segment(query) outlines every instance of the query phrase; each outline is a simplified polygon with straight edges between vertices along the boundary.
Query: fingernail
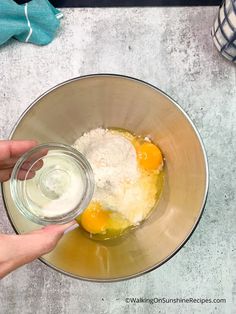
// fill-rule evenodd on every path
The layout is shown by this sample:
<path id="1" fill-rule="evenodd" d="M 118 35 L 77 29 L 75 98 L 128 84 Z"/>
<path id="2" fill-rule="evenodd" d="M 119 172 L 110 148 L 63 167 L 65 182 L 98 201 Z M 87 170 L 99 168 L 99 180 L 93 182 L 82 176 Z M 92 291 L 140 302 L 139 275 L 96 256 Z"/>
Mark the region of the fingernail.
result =
<path id="1" fill-rule="evenodd" d="M 80 224 L 76 223 L 66 229 L 64 232 L 64 234 L 65 234 L 77 228 L 79 225 Z"/>

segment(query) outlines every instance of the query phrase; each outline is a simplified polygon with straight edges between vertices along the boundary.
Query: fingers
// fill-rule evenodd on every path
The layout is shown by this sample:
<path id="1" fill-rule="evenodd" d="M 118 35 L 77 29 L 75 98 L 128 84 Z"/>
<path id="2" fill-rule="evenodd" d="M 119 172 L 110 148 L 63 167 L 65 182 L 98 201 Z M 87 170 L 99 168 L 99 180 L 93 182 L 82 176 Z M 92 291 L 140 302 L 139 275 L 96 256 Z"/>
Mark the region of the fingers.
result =
<path id="1" fill-rule="evenodd" d="M 76 220 L 71 222 L 63 225 L 51 225 L 35 231 L 26 234 L 20 235 L 0 235 L 0 244 L 1 248 L 0 253 L 0 261 L 4 262 L 6 266 L 5 269 L 0 270 L 0 277 L 6 276 L 5 275 L 20 266 L 30 262 L 39 257 L 48 253 L 54 249 L 59 241 L 63 235 L 63 232 L 69 227 L 76 225 Z"/>
<path id="2" fill-rule="evenodd" d="M 11 158 L 19 157 L 20 156 L 27 151 L 33 147 L 37 145 L 37 142 L 33 140 L 24 141 L 20 141 L 14 140 L 13 141 L 9 140 L 4 140 L 0 141 L 0 161 L 3 162 L 10 159 Z"/>
<path id="3" fill-rule="evenodd" d="M 30 171 L 36 171 L 42 168 L 43 166 L 43 160 L 40 160 L 36 161 L 33 165 L 32 167 L 32 163 L 27 161 L 28 162 L 24 162 L 21 167 L 22 170 L 29 170 L 30 168 Z"/>
<path id="4" fill-rule="evenodd" d="M 2 160 L 2 161 L 0 160 L 0 168 L 3 169 L 13 168 L 18 159 L 18 157 L 13 157 L 15 158 L 10 158 L 6 160 Z M 2 153 L 0 150 L 0 154 L 1 156 L 2 155 Z M 2 157 L 0 156 L 0 158 Z"/>
<path id="5" fill-rule="evenodd" d="M 19 180 L 26 180 L 31 179 L 35 176 L 36 172 L 34 171 L 29 170 L 31 171 L 21 170 L 20 170 L 17 177 Z"/>
<path id="6" fill-rule="evenodd" d="M 31 179 L 35 176 L 35 171 L 29 171 L 21 170 L 19 173 L 17 178 L 20 180 Z M 0 170 L 0 182 L 5 182 L 9 180 L 11 176 L 12 170 L 13 169 L 4 169 Z M 26 177 L 27 175 L 27 179 Z"/>
<path id="7" fill-rule="evenodd" d="M 2 169 L 4 170 L 0 170 L 0 182 L 4 182 L 9 180 L 11 176 L 12 169 Z"/>
<path id="8" fill-rule="evenodd" d="M 30 237 L 31 239 L 31 245 L 34 241 L 34 248 L 36 252 L 34 253 L 40 256 L 48 253 L 54 249 L 66 230 L 72 227 L 73 226 L 77 227 L 78 225 L 76 221 L 72 221 L 72 222 L 66 224 L 60 225 L 49 225 L 40 229 L 24 235 L 22 236 Z"/>
<path id="9" fill-rule="evenodd" d="M 42 231 L 43 229 L 45 233 L 46 232 L 53 233 L 63 235 L 63 234 L 73 230 L 78 227 L 78 223 L 74 220 L 70 222 L 65 224 L 59 225 L 49 225 L 41 229 Z"/>
<path id="10" fill-rule="evenodd" d="M 47 150 L 43 150 L 34 154 L 21 165 L 19 174 L 18 178 L 22 180 L 25 179 L 30 179 L 35 176 L 35 172 L 43 167 L 44 163 L 42 159 L 39 159 L 46 155 L 48 151 Z"/>
<path id="11" fill-rule="evenodd" d="M 37 160 L 39 161 L 35 162 L 33 166 L 32 165 L 33 162 L 32 161 L 28 161 L 22 164 L 21 168 L 25 170 L 29 170 L 31 166 L 32 166 L 31 170 L 36 170 L 34 171 L 41 169 L 43 165 L 43 160 Z M 0 162 L 0 168 L 3 169 L 13 168 L 15 164 L 19 158 L 15 157 L 16 158 L 11 158 L 8 160 Z M 1 151 L 0 154 L 1 156 Z"/>
<path id="12" fill-rule="evenodd" d="M 49 252 L 54 249 L 60 238 L 55 236 L 54 234 L 48 234 L 44 232 L 39 233 L 35 232 L 32 232 L 27 234 L 21 235 L 1 235 L 0 242 L 1 249 L 0 252 L 0 262 L 3 261 L 8 266 L 8 272 L 5 268 L 5 274 L 17 268 L 18 267 L 30 262 L 39 257 Z M 0 277 L 1 275 L 1 268 L 0 270 Z"/>
<path id="13" fill-rule="evenodd" d="M 78 227 L 79 227 L 79 225 L 77 222 L 72 225 L 68 227 L 64 230 L 64 234 L 66 234 L 72 231 Z"/>
<path id="14" fill-rule="evenodd" d="M 47 155 L 48 151 L 48 149 L 44 148 L 43 150 L 41 147 L 40 151 L 38 151 L 32 154 L 28 160 L 32 163 L 36 161 L 37 160 L 38 160 Z"/>
<path id="15" fill-rule="evenodd" d="M 2 278 L 10 272 L 21 266 L 30 262 L 39 257 L 48 253 L 53 250 L 62 236 L 64 231 L 69 227 L 76 225 L 76 220 L 71 222 L 63 225 L 51 225 L 35 231 L 26 234 L 20 235 L 0 235 L 0 248 L 1 246 L 0 255 L 0 278 Z"/>
<path id="16" fill-rule="evenodd" d="M 12 169 L 20 156 L 30 149 L 37 145 L 37 142 L 33 140 L 25 141 L 0 141 L 0 182 L 4 182 L 10 179 Z M 43 160 L 36 160 L 44 156 L 48 153 L 46 149 L 34 154 L 29 160 L 22 165 L 18 175 L 18 179 L 22 180 L 26 179 L 30 179 L 34 177 L 36 171 L 42 168 L 43 164 Z"/>

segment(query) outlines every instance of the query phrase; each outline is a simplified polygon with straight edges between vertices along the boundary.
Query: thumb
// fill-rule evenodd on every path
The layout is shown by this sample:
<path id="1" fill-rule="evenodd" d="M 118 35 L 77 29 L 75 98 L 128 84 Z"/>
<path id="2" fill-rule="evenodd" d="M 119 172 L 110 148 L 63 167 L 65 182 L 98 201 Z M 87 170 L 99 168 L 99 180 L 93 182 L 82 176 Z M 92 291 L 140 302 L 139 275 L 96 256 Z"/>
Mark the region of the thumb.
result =
<path id="1" fill-rule="evenodd" d="M 59 225 L 49 225 L 40 229 L 35 231 L 36 232 L 44 232 L 61 236 L 66 233 L 73 230 L 79 226 L 79 224 L 74 220 L 70 222 L 65 224 Z"/>
<path id="2" fill-rule="evenodd" d="M 2 263 L 0 271 L 0 278 L 4 276 L 15 269 L 23 265 L 28 263 L 41 256 L 48 253 L 54 249 L 61 238 L 63 234 L 77 227 L 78 225 L 76 221 L 71 222 L 63 225 L 50 225 L 34 231 L 25 234 L 19 235 L 2 235 L 0 258 L 2 254 Z"/>
<path id="3" fill-rule="evenodd" d="M 36 254 L 36 255 L 40 256 L 50 252 L 51 251 L 55 248 L 58 242 L 61 238 L 63 234 L 78 227 L 78 223 L 74 220 L 74 221 L 61 225 L 49 225 L 40 229 L 31 232 L 27 234 L 24 235 L 29 236 L 30 236 L 31 240 L 31 243 L 34 244 L 34 250 Z"/>

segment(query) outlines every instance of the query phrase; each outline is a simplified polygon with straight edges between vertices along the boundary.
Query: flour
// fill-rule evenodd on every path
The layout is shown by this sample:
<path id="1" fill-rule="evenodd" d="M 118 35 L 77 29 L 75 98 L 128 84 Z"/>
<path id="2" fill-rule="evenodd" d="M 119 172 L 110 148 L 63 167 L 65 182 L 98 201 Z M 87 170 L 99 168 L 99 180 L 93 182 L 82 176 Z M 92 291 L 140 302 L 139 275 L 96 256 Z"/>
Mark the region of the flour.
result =
<path id="1" fill-rule="evenodd" d="M 98 201 L 104 208 L 119 212 L 134 225 L 137 224 L 145 218 L 155 203 L 156 199 L 156 176 L 142 176 L 138 166 L 136 151 L 131 141 L 121 134 L 100 128 L 97 128 L 83 135 L 72 145 L 83 154 L 84 154 L 92 166 L 95 178 L 95 191 L 93 201 Z"/>
<path id="2" fill-rule="evenodd" d="M 137 164 L 135 148 L 129 140 L 120 135 L 114 134 L 110 131 L 102 128 L 98 128 L 86 133 L 75 142 L 74 147 L 82 153 L 87 158 L 91 165 L 94 173 L 96 186 L 95 195 L 98 194 L 100 189 L 104 189 L 112 193 L 120 189 L 120 185 L 126 182 L 131 182 L 136 180 L 139 175 Z"/>

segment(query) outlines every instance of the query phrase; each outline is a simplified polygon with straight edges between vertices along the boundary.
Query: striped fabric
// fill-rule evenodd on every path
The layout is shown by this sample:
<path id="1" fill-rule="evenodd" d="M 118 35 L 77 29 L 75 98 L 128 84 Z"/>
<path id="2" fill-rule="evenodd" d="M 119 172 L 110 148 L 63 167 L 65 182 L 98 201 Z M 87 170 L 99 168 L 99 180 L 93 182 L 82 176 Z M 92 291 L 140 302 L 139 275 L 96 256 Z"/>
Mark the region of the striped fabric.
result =
<path id="1" fill-rule="evenodd" d="M 227 58 L 227 59 L 236 63 L 236 0 L 224 0 L 220 8 L 211 32 L 216 48 L 220 51 L 223 56 Z"/>

